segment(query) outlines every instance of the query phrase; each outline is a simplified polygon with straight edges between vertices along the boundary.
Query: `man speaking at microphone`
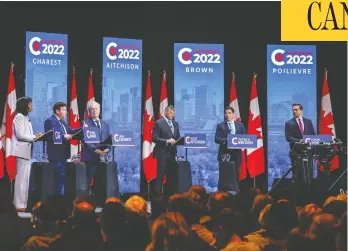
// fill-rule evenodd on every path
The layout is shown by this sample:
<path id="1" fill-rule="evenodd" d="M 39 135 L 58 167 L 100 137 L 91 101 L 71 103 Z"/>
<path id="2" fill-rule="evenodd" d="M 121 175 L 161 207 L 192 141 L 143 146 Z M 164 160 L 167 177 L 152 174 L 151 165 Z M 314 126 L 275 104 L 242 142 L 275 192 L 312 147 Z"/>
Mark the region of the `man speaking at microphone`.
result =
<path id="1" fill-rule="evenodd" d="M 84 142 L 83 146 L 82 159 L 86 164 L 87 170 L 87 174 L 88 184 L 90 185 L 92 179 L 94 175 L 96 169 L 101 160 L 100 156 L 108 154 L 110 150 L 110 146 L 98 143 L 94 144 L 95 143 L 86 143 Z M 96 128 L 100 135 L 100 141 L 102 142 L 106 140 L 110 135 L 110 131 L 108 123 L 105 121 L 100 119 L 100 104 L 94 101 L 89 104 L 88 111 L 90 116 L 87 120 L 83 121 L 83 127 Z"/>
<path id="2" fill-rule="evenodd" d="M 67 161 L 70 157 L 70 141 L 74 133 L 75 134 L 82 129 L 73 129 L 68 126 L 64 119 L 67 114 L 67 107 L 65 103 L 61 102 L 56 102 L 53 107 L 53 115 L 44 122 L 44 128 L 46 133 L 54 128 L 61 130 L 64 136 L 62 144 L 54 144 L 53 139 L 47 142 L 47 148 L 48 160 L 51 162 L 56 162 L 57 166 L 56 172 L 56 178 L 55 185 L 57 194 L 62 195 L 64 194 L 64 188 L 65 172 Z"/>
<path id="3" fill-rule="evenodd" d="M 316 135 L 313 125 L 311 120 L 302 116 L 303 110 L 303 106 L 300 104 L 293 104 L 292 109 L 294 117 L 285 123 L 285 135 L 286 139 L 290 144 L 290 156 L 292 167 L 292 180 L 294 183 L 299 181 L 302 177 L 302 170 L 296 165 L 297 153 L 294 151 L 293 146 L 295 142 L 299 142 L 303 139 L 303 135 Z"/>
<path id="4" fill-rule="evenodd" d="M 226 107 L 224 113 L 225 121 L 218 124 L 216 128 L 215 139 L 215 143 L 219 144 L 218 157 L 218 161 L 223 161 L 223 156 L 228 157 L 227 161 L 231 161 L 235 162 L 234 179 L 233 177 L 232 183 L 224 179 L 224 175 L 219 174 L 219 190 L 227 190 L 228 192 L 235 193 L 239 192 L 239 171 L 241 159 L 241 149 L 228 149 L 227 144 L 228 134 L 246 134 L 245 128 L 243 124 L 234 120 L 234 109 L 231 107 Z"/>
<path id="5" fill-rule="evenodd" d="M 160 196 L 164 177 L 167 173 L 167 185 L 170 189 L 169 194 L 176 192 L 175 189 L 175 182 L 177 182 L 175 179 L 174 169 L 176 152 L 177 152 L 175 143 L 180 137 L 179 125 L 174 119 L 175 114 L 175 110 L 174 106 L 170 105 L 165 108 L 165 116 L 156 121 L 152 133 L 152 141 L 156 144 L 153 152 L 154 158 L 158 159 L 157 160 L 157 172 L 155 188 L 155 196 Z"/>

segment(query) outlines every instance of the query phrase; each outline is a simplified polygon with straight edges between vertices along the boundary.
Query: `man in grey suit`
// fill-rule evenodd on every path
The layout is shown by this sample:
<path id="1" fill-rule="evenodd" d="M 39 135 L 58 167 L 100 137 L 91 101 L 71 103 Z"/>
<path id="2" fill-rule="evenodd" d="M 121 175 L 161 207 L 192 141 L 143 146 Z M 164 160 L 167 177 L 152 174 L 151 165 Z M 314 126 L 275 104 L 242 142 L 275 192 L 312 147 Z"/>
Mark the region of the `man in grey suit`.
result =
<path id="1" fill-rule="evenodd" d="M 157 160 L 157 172 L 155 188 L 155 196 L 160 196 L 164 177 L 167 173 L 167 185 L 170 191 L 169 194 L 175 191 L 175 174 L 173 173 L 174 169 L 176 152 L 176 145 L 172 145 L 180 138 L 179 124 L 174 120 L 175 112 L 175 108 L 171 105 L 165 108 L 165 116 L 161 118 L 156 121 L 152 133 L 152 141 L 156 144 L 153 153 L 154 156 Z"/>
<path id="2" fill-rule="evenodd" d="M 16 114 L 14 118 L 13 123 L 12 130 L 13 128 L 12 142 L 13 156 L 17 157 L 16 158 L 16 172 L 14 192 L 14 204 L 18 212 L 24 212 L 27 206 L 29 183 L 29 179 L 30 175 L 31 165 L 30 161 L 32 156 L 32 148 L 34 140 L 42 135 L 42 133 L 34 134 L 33 131 L 32 125 L 28 116 L 29 112 L 32 112 L 32 102 L 31 98 L 27 97 L 23 97 L 18 100 L 16 106 Z"/>

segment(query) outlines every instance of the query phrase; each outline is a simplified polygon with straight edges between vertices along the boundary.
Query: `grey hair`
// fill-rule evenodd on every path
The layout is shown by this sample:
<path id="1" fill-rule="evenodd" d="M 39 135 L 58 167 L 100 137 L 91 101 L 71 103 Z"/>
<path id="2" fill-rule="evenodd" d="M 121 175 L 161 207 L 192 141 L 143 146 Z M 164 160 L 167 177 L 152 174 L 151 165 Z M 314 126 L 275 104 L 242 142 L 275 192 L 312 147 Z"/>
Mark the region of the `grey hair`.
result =
<path id="1" fill-rule="evenodd" d="M 169 112 L 167 111 L 171 110 L 175 111 L 175 107 L 173 105 L 169 105 L 165 108 L 165 112 Z"/>
<path id="2" fill-rule="evenodd" d="M 91 113 L 90 108 L 92 104 L 96 104 L 98 107 L 100 111 L 100 104 L 99 103 L 95 101 L 91 101 L 88 105 L 88 111 L 90 114 L 90 111 Z"/>

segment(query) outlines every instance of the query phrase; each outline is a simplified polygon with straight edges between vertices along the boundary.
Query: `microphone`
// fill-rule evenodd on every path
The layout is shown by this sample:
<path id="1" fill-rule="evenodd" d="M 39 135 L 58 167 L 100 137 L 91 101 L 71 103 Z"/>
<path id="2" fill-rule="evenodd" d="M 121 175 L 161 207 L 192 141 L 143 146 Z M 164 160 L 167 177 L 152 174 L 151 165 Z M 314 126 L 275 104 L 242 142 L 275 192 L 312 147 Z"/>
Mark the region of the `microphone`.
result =
<path id="1" fill-rule="evenodd" d="M 343 143 L 340 139 L 336 138 L 334 138 L 334 141 L 338 143 Z"/>

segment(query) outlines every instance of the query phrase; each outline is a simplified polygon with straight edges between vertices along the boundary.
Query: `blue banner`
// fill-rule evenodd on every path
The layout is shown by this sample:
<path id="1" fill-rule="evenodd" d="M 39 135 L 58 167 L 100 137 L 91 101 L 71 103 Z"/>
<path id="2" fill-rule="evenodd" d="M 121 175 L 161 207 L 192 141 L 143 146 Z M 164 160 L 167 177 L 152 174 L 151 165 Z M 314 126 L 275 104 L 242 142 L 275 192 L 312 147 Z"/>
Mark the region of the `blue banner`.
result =
<path id="1" fill-rule="evenodd" d="M 91 127 L 89 128 L 83 128 L 84 142 L 88 144 L 89 143 L 100 143 L 101 138 L 100 137 L 100 133 L 98 128 L 95 128 Z"/>
<path id="2" fill-rule="evenodd" d="M 267 74 L 268 130 L 268 190 L 271 188 L 274 178 L 280 178 L 291 166 L 289 155 L 289 144 L 285 138 L 285 122 L 293 118 L 292 109 L 292 104 L 297 103 L 303 105 L 303 116 L 311 120 L 315 129 L 317 125 L 317 105 L 316 74 L 316 46 L 290 45 L 267 45 Z M 290 173 L 287 177 L 292 177 Z"/>
<path id="3" fill-rule="evenodd" d="M 227 143 L 227 147 L 231 149 L 244 149 L 251 148 L 249 149 L 256 148 L 257 148 L 257 135 L 242 135 L 234 134 L 236 135 L 230 134 L 228 136 Z"/>
<path id="4" fill-rule="evenodd" d="M 185 141 L 184 139 L 184 144 L 185 148 L 207 148 L 206 139 L 206 134 L 197 134 L 187 133 L 184 135 Z"/>
<path id="5" fill-rule="evenodd" d="M 59 129 L 53 128 L 53 140 L 54 144 L 62 144 L 63 140 L 62 136 L 63 134 L 61 130 L 62 129 Z"/>
<path id="6" fill-rule="evenodd" d="M 135 146 L 134 142 L 133 141 L 133 131 L 122 131 L 124 132 L 120 132 L 113 134 L 112 141 L 113 146 Z"/>
<path id="7" fill-rule="evenodd" d="M 191 163 L 193 184 L 198 184 L 204 186 L 208 192 L 213 192 L 217 190 L 218 180 L 218 165 L 217 158 L 218 146 L 214 141 L 214 137 L 217 123 L 224 121 L 224 46 L 221 44 L 186 44 L 176 43 L 174 46 L 174 87 L 176 114 L 175 120 L 179 123 L 181 134 L 190 133 L 202 133 L 206 134 L 206 141 L 207 149 L 194 149 L 189 151 L 188 158 Z M 184 156 L 184 147 L 178 147 L 178 156 Z"/>
<path id="8" fill-rule="evenodd" d="M 142 40 L 115 38 L 103 38 L 103 76 L 102 99 L 102 118 L 109 124 L 111 132 L 117 133 L 127 130 L 131 130 L 133 134 L 132 140 L 135 147 L 126 147 L 116 148 L 115 153 L 115 159 L 118 165 L 118 173 L 119 177 L 120 193 L 136 193 L 140 191 L 141 150 L 141 120 L 142 114 L 141 107 L 142 101 L 141 97 L 142 93 Z"/>
<path id="9" fill-rule="evenodd" d="M 330 143 L 332 140 L 332 135 L 303 135 L 304 143 L 312 145 L 314 145 L 322 143 Z"/>
<path id="10" fill-rule="evenodd" d="M 37 32 L 26 32 L 26 64 L 25 87 L 25 95 L 32 98 L 33 108 L 33 112 L 29 114 L 32 122 L 34 133 L 44 132 L 44 121 L 53 114 L 53 105 L 57 102 L 67 102 L 67 75 L 68 53 L 68 35 L 64 34 L 45 33 Z M 40 161 L 42 157 L 42 143 L 35 143 L 33 153 L 33 161 Z"/>

